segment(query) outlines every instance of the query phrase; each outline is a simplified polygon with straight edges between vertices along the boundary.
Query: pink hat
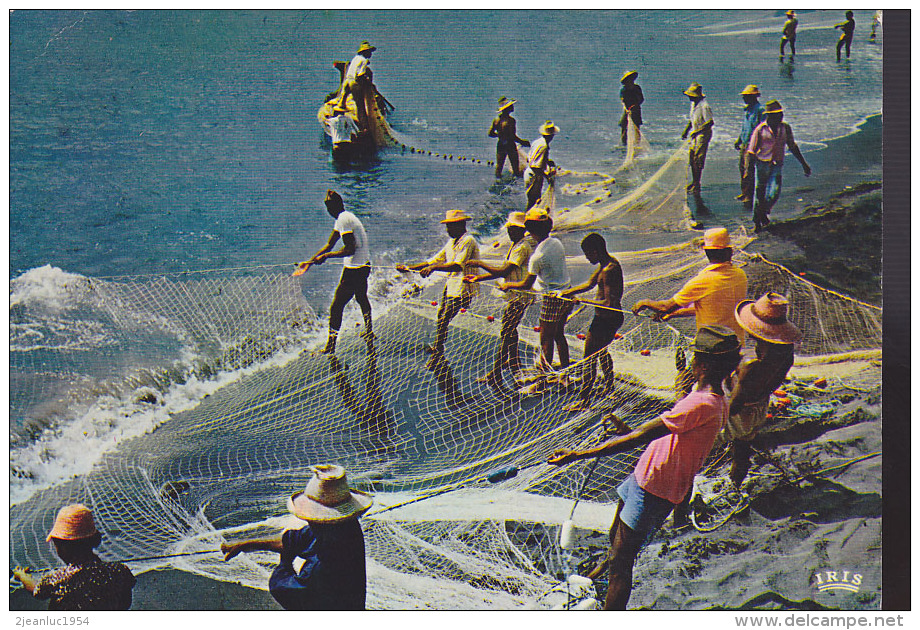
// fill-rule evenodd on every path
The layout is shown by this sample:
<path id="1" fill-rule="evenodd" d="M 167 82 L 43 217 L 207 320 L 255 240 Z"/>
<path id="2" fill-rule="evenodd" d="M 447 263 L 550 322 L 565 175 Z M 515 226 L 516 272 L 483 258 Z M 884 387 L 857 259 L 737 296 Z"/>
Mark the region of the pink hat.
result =
<path id="1" fill-rule="evenodd" d="M 736 309 L 735 318 L 742 328 L 758 338 L 771 343 L 780 344 L 793 344 L 801 340 L 802 332 L 787 319 L 789 302 L 784 296 L 770 291 L 764 295 L 755 302 L 751 300 L 745 300 L 739 303 Z"/>
<path id="2" fill-rule="evenodd" d="M 296 493 L 288 499 L 288 508 L 291 513 L 304 520 L 331 523 L 358 517 L 372 506 L 374 498 L 363 492 L 349 489 L 346 473 L 343 467 L 332 464 L 324 464 L 311 467 L 314 475 L 308 483 L 304 492 Z"/>
<path id="3" fill-rule="evenodd" d="M 50 542 L 52 538 L 63 540 L 79 540 L 91 537 L 98 533 L 95 526 L 92 511 L 82 504 L 73 504 L 61 508 L 57 515 L 54 525 L 46 540 Z"/>

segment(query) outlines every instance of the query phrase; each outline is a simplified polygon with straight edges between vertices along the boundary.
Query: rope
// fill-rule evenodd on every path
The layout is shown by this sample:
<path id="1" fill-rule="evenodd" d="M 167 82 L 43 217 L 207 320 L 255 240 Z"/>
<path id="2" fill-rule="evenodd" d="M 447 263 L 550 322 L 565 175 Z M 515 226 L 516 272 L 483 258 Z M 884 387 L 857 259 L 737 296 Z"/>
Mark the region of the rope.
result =
<path id="1" fill-rule="evenodd" d="M 151 560 L 200 555 L 206 554 L 223 553 L 219 548 L 215 550 L 209 550 L 201 551 L 159 555 L 141 557 L 115 560 L 118 562 L 127 563 L 132 563 Z M 47 567 L 30 570 L 31 573 L 44 573 L 56 570 L 62 567 Z"/>
<path id="2" fill-rule="evenodd" d="M 521 471 L 543 464 L 545 462 L 540 461 L 521 467 L 512 466 L 505 469 L 500 469 L 481 476 L 475 477 L 458 482 L 431 493 L 401 502 L 367 514 L 368 517 L 377 515 L 438 496 L 454 491 L 475 483 L 480 483 L 484 481 L 488 481 L 493 484 L 515 477 Z"/>
<path id="3" fill-rule="evenodd" d="M 840 298 L 853 302 L 862 306 L 876 310 L 881 312 L 881 307 L 863 302 L 851 297 L 821 286 L 810 281 L 800 275 L 796 274 L 786 267 L 780 264 L 768 260 L 761 254 L 752 254 L 752 258 L 757 258 L 769 265 L 778 268 L 801 281 L 821 290 L 832 294 Z"/>

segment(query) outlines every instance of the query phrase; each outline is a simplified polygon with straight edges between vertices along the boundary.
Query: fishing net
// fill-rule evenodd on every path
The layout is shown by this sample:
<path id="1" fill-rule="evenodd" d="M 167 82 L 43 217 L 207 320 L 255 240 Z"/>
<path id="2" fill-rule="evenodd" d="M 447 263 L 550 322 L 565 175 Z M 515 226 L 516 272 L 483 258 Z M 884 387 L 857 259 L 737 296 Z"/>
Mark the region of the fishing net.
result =
<path id="1" fill-rule="evenodd" d="M 449 609 L 551 607 L 571 596 L 560 584 L 579 561 L 557 545 L 561 524 L 569 519 L 601 548 L 612 517 L 616 487 L 632 469 L 641 450 L 558 468 L 543 463 L 556 447 L 583 448 L 613 436 L 619 418 L 632 428 L 673 406 L 679 350 L 686 349 L 694 332 L 692 319 L 661 323 L 629 314 L 608 349 L 615 371 L 609 382 L 598 370 L 586 409 L 572 414 L 565 408 L 583 397 L 588 369 L 598 369 L 581 355 L 594 308 L 541 295 L 506 296 L 484 282 L 478 295 L 458 308 L 449 324 L 443 354 L 428 354 L 444 302 L 443 279 L 400 275 L 391 269 L 375 268 L 371 277 L 375 340 L 365 341 L 359 309 L 349 305 L 334 356 L 319 354 L 327 323 L 310 308 L 290 267 L 269 267 L 128 278 L 86 278 L 47 267 L 24 275 L 11 282 L 11 424 L 34 437 L 11 443 L 10 563 L 49 568 L 59 564 L 45 539 L 60 505 L 79 501 L 91 507 L 103 536 L 102 558 L 127 560 L 135 572 L 171 567 L 264 589 L 278 557 L 267 553 L 244 554 L 227 563 L 216 550 L 221 542 L 270 535 L 299 524 L 285 512 L 286 498 L 306 485 L 312 464 L 334 461 L 346 467 L 352 486 L 375 494 L 375 506 L 362 520 L 368 547 L 368 607 Z M 735 259 L 748 274 L 751 296 L 771 290 L 790 296 L 792 320 L 806 332 L 796 365 L 834 369 L 836 378 L 877 387 L 881 340 L 881 310 L 821 288 L 750 252 L 750 239 L 738 232 Z M 706 262 L 696 241 L 686 239 L 677 245 L 616 254 L 625 271 L 624 306 L 643 298 L 666 299 Z M 643 227 L 653 214 L 664 228 L 678 230 L 684 208 L 670 181 L 680 158 L 667 160 L 644 194 L 567 212 L 574 218 L 564 225 L 623 220 Z M 503 369 L 501 383 L 482 382 L 503 344 L 502 323 L 515 300 L 522 300 L 517 346 L 521 370 Z M 541 365 L 539 343 L 541 325 L 564 317 L 571 365 Z"/>

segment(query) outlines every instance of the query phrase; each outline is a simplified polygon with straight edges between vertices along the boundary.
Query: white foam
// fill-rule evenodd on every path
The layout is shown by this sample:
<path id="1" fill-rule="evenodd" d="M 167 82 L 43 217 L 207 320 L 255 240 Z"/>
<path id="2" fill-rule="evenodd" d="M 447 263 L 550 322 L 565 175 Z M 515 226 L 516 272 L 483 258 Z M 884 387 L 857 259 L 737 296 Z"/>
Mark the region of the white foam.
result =
<path id="1" fill-rule="evenodd" d="M 48 309 L 60 311 L 69 307 L 82 296 L 88 287 L 85 276 L 66 272 L 49 264 L 41 267 L 31 269 L 10 281 L 10 308 L 18 306 L 40 306 Z"/>

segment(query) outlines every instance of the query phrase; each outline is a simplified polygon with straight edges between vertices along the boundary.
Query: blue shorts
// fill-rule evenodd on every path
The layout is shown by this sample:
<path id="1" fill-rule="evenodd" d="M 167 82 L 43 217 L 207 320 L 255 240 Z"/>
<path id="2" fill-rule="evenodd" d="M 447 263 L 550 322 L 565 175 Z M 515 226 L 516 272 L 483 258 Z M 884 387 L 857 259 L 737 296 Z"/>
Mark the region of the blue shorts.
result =
<path id="1" fill-rule="evenodd" d="M 647 538 L 657 530 L 675 507 L 673 503 L 650 493 L 641 488 L 638 484 L 632 472 L 617 488 L 617 493 L 623 501 L 623 505 L 619 513 L 620 520 L 636 533 L 644 533 Z"/>

